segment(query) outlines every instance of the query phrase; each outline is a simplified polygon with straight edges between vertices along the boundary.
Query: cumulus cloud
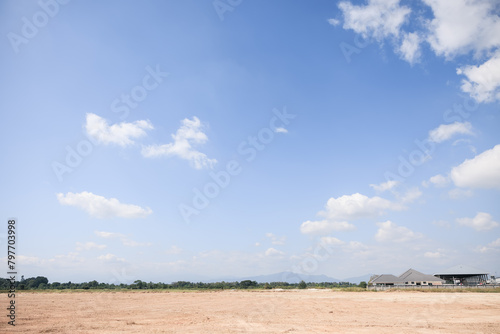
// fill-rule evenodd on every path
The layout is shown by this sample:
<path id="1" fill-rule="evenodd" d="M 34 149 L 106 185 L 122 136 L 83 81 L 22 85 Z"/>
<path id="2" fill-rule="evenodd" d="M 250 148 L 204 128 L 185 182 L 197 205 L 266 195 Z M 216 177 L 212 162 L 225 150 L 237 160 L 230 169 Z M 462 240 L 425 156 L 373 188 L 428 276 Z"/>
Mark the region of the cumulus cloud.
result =
<path id="1" fill-rule="evenodd" d="M 265 252 L 265 256 L 274 257 L 280 257 L 284 255 L 285 255 L 285 253 L 274 248 L 268 248 Z"/>
<path id="2" fill-rule="evenodd" d="M 333 19 L 328 19 L 328 23 L 334 26 L 336 26 L 340 24 L 342 22 L 340 21 L 341 20 L 335 19 L 331 18 Z"/>
<path id="3" fill-rule="evenodd" d="M 457 69 L 457 74 L 464 75 L 467 79 L 463 79 L 461 88 L 463 92 L 469 93 L 477 102 L 489 102 L 500 101 L 500 52 L 497 52 L 497 54 L 482 64 L 477 66 L 471 65 Z"/>
<path id="4" fill-rule="evenodd" d="M 450 182 L 450 181 L 449 177 L 446 177 L 440 174 L 439 174 L 430 178 L 429 181 L 431 183 L 435 186 L 438 187 L 446 187 Z"/>
<path id="5" fill-rule="evenodd" d="M 330 198 L 325 206 L 325 210 L 319 212 L 318 216 L 326 218 L 318 221 L 307 221 L 303 223 L 300 228 L 302 234 L 318 234 L 323 235 L 331 233 L 333 231 L 342 231 L 355 229 L 354 225 L 347 221 L 365 218 L 372 218 L 383 214 L 388 210 L 401 210 L 405 209 L 404 205 L 376 196 L 370 198 L 362 194 L 356 193 L 351 195 L 344 195 L 337 198 Z"/>
<path id="6" fill-rule="evenodd" d="M 450 175 L 452 180 L 457 187 L 472 188 L 480 188 L 489 189 L 491 188 L 500 189 L 500 144 L 476 156 L 472 159 L 468 159 L 458 166 L 453 168 Z"/>
<path id="7" fill-rule="evenodd" d="M 91 113 L 86 113 L 86 119 L 85 130 L 89 136 L 98 142 L 105 145 L 112 144 L 116 144 L 123 147 L 134 144 L 134 139 L 140 138 L 146 136 L 146 130 L 151 130 L 153 127 L 149 120 L 141 120 L 131 123 L 121 122 L 123 123 L 114 124 L 110 126 L 106 120 L 95 114 Z"/>
<path id="8" fill-rule="evenodd" d="M 500 251 L 500 238 L 499 238 L 494 241 L 490 243 L 485 246 L 481 246 L 477 248 L 477 251 L 484 253 L 495 251 Z"/>
<path id="9" fill-rule="evenodd" d="M 327 237 L 323 237 L 319 240 L 321 240 L 321 244 L 332 245 L 344 245 L 345 243 L 337 238 L 329 236 Z"/>
<path id="10" fill-rule="evenodd" d="M 334 231 L 343 231 L 356 229 L 354 225 L 347 222 L 340 222 L 323 220 L 321 221 L 307 221 L 301 224 L 300 231 L 304 234 L 310 234 L 323 235 L 328 234 Z"/>
<path id="11" fill-rule="evenodd" d="M 478 212 L 476 216 L 472 218 L 457 218 L 457 222 L 461 225 L 470 227 L 478 231 L 484 231 L 492 229 L 498 226 L 500 224 L 493 220 L 492 216 L 488 213 L 482 212 Z"/>
<path id="12" fill-rule="evenodd" d="M 399 48 L 399 52 L 403 58 L 405 60 L 412 65 L 416 63 L 420 60 L 421 53 L 420 48 L 421 39 L 418 33 L 405 33 L 400 47 Z"/>
<path id="13" fill-rule="evenodd" d="M 344 17 L 344 23 L 343 28 L 352 30 L 364 37 L 372 37 L 379 40 L 392 36 L 398 36 L 402 25 L 406 20 L 411 11 L 407 6 L 400 6 L 400 0 L 368 0 L 367 5 L 361 6 L 354 5 L 347 1 L 340 2 L 338 6 L 342 12 Z"/>
<path id="14" fill-rule="evenodd" d="M 472 51 L 477 55 L 481 53 L 490 51 L 493 48 L 500 46 L 500 19 L 495 13 L 495 5 L 493 1 L 470 0 L 423 0 L 432 9 L 434 18 L 428 22 L 427 27 L 430 32 L 427 39 L 435 53 L 450 59 L 457 55 L 466 54 Z"/>
<path id="15" fill-rule="evenodd" d="M 451 124 L 443 124 L 429 132 L 429 140 L 436 143 L 440 143 L 449 139 L 458 134 L 472 135 L 472 125 L 468 122 L 455 122 Z"/>
<path id="16" fill-rule="evenodd" d="M 286 128 L 280 127 L 276 127 L 274 131 L 277 133 L 288 133 L 288 130 Z"/>
<path id="17" fill-rule="evenodd" d="M 442 258 L 443 256 L 443 254 L 442 253 L 438 251 L 434 252 L 429 252 L 431 251 L 424 253 L 424 257 L 429 258 L 437 259 L 438 258 Z"/>
<path id="18" fill-rule="evenodd" d="M 383 192 L 389 190 L 390 190 L 399 185 L 400 182 L 395 180 L 389 180 L 389 181 L 379 184 L 380 185 L 374 184 L 370 184 L 370 187 L 379 192 Z"/>
<path id="19" fill-rule="evenodd" d="M 409 241 L 421 238 L 423 234 L 414 232 L 407 227 L 399 226 L 391 221 L 376 223 L 379 228 L 375 236 L 375 239 L 380 242 L 393 242 L 400 243 Z"/>
<path id="20" fill-rule="evenodd" d="M 286 240 L 286 236 L 278 237 L 276 236 L 272 233 L 266 233 L 266 237 L 268 237 L 271 241 L 272 244 L 277 245 L 284 245 Z"/>
<path id="21" fill-rule="evenodd" d="M 380 197 L 376 196 L 370 198 L 359 193 L 357 193 L 350 195 L 346 195 L 336 198 L 331 198 L 328 200 L 324 211 L 320 212 L 319 214 L 333 220 L 350 220 L 374 217 L 381 215 L 388 210 L 401 210 L 405 208 L 402 205 Z"/>
<path id="22" fill-rule="evenodd" d="M 141 153 L 144 157 L 177 156 L 182 159 L 188 160 L 196 169 L 211 168 L 216 164 L 217 160 L 215 159 L 209 159 L 206 154 L 200 152 L 193 148 L 193 145 L 200 145 L 206 143 L 208 139 L 207 135 L 202 130 L 203 127 L 200 120 L 196 117 L 192 119 L 185 119 L 181 121 L 181 126 L 172 137 L 174 141 L 168 144 L 147 146 L 143 148 Z"/>
<path id="23" fill-rule="evenodd" d="M 350 29 L 366 38 L 370 37 L 375 39 L 382 44 L 388 38 L 396 47 L 395 51 L 406 61 L 411 64 L 418 62 L 421 56 L 421 44 L 426 41 L 434 53 L 449 60 L 461 55 L 472 53 L 475 60 L 481 60 L 481 64 L 476 64 L 464 66 L 457 69 L 457 74 L 466 76 L 462 81 L 461 89 L 479 102 L 500 101 L 500 18 L 498 14 L 498 5 L 496 1 L 474 0 L 423 0 L 432 12 L 432 19 L 426 19 L 420 11 L 412 13 L 410 8 L 400 5 L 400 0 L 368 0 L 365 5 L 357 6 L 348 1 L 339 2 L 339 7 L 343 14 L 344 21 L 343 29 Z M 414 21 L 421 23 L 414 32 L 406 32 L 403 28 L 411 15 L 415 15 Z M 332 19 L 328 22 L 334 26 L 340 24 L 337 19 Z"/>
<path id="24" fill-rule="evenodd" d="M 143 208 L 137 205 L 120 203 L 119 199 L 113 198 L 107 198 L 85 191 L 80 193 L 76 193 L 68 192 L 66 195 L 62 193 L 58 193 L 57 196 L 59 203 L 63 205 L 74 206 L 84 210 L 92 217 L 104 219 L 116 217 L 125 218 L 143 218 L 151 214 L 152 210 L 149 208 Z"/>

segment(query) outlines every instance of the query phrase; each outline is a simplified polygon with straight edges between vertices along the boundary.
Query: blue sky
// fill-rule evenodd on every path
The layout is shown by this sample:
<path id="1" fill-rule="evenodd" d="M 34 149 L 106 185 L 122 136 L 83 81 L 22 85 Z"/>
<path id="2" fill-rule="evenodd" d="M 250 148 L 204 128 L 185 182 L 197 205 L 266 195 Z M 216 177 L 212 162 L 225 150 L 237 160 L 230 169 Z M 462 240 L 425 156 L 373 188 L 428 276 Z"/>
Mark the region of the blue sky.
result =
<path id="1" fill-rule="evenodd" d="M 41 1 L 3 1 L 0 6 L 2 43 L 0 50 L 1 120 L 1 217 L 19 219 L 18 253 L 20 272 L 26 276 L 46 275 L 51 281 L 83 281 L 95 279 L 108 282 L 198 280 L 222 277 L 242 277 L 286 271 L 343 278 L 371 273 L 401 273 L 411 267 L 429 274 L 462 263 L 500 274 L 500 198 L 500 22 L 498 1 L 427 0 L 416 2 L 391 0 L 347 1 L 145 1 Z"/>

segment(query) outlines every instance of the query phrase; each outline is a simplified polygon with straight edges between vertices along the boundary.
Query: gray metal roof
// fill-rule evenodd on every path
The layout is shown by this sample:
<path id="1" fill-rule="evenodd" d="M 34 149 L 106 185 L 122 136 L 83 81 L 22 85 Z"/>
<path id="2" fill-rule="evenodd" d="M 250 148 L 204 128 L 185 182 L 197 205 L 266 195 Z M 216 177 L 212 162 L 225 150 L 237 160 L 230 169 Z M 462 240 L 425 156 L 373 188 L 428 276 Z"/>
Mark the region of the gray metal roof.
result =
<path id="1" fill-rule="evenodd" d="M 433 274 L 436 275 L 485 275 L 490 274 L 486 271 L 482 270 L 469 266 L 465 265 L 458 265 L 453 267 L 452 267 L 438 273 Z"/>
<path id="2" fill-rule="evenodd" d="M 415 282 L 438 281 L 445 281 L 441 279 L 432 275 L 430 275 L 424 274 L 413 269 L 409 269 L 404 273 L 399 276 L 399 279 L 404 282 L 415 281 Z"/>
<path id="3" fill-rule="evenodd" d="M 397 277 L 391 274 L 382 274 L 371 280 L 371 283 L 385 284 L 388 283 L 401 283 L 401 280 Z"/>

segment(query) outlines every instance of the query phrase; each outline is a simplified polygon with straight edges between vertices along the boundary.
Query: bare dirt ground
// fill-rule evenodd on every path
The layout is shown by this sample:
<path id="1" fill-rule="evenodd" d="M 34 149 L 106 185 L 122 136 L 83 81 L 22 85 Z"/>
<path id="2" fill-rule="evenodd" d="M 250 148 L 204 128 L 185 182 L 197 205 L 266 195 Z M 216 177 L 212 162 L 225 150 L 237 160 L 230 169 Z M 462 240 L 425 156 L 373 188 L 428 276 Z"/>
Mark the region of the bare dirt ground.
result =
<path id="1" fill-rule="evenodd" d="M 341 292 L 329 290 L 241 291 L 230 291 L 157 292 L 151 291 L 113 292 L 80 292 L 20 293 L 16 295 L 17 316 L 15 329 L 7 325 L 6 315 L 1 316 L 0 333 L 500 333 L 500 293 L 435 293 L 413 292 Z M 3 304 L 8 302 L 5 296 Z"/>

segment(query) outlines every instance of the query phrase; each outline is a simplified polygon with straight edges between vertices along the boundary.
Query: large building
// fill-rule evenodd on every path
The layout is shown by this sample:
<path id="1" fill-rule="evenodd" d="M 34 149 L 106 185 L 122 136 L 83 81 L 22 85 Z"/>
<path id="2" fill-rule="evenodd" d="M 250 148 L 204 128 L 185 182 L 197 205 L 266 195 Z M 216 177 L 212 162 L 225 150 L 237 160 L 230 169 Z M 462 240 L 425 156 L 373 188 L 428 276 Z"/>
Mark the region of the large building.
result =
<path id="1" fill-rule="evenodd" d="M 488 281 L 488 277 L 489 273 L 483 270 L 477 269 L 469 266 L 463 265 L 458 265 L 434 274 L 435 276 L 439 277 L 444 280 L 449 284 L 472 285 L 477 285 L 486 284 Z"/>
<path id="2" fill-rule="evenodd" d="M 409 269 L 398 277 L 390 274 L 376 275 L 371 278 L 368 285 L 379 286 L 423 286 L 442 285 L 445 281 L 438 277 L 431 275 L 424 274 L 420 272 L 413 269 Z"/>

